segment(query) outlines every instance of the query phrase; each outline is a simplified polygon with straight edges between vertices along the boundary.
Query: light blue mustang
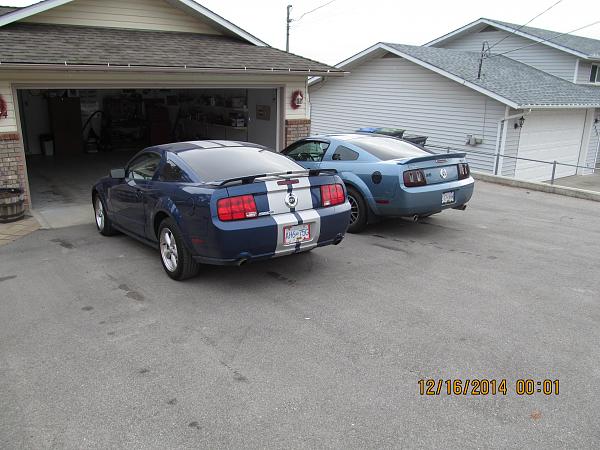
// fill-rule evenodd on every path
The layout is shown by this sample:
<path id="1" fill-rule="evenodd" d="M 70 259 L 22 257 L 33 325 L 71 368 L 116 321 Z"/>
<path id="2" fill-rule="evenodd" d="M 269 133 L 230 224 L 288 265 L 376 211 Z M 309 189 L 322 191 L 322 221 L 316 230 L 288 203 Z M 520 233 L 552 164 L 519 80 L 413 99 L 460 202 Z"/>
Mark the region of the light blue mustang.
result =
<path id="1" fill-rule="evenodd" d="M 307 169 L 334 169 L 346 184 L 351 210 L 350 232 L 360 232 L 370 220 L 380 217 L 410 217 L 414 220 L 440 212 L 444 209 L 451 208 L 464 210 L 473 193 L 474 182 L 464 153 L 436 155 L 415 144 L 389 136 L 357 133 L 309 137 L 296 142 L 281 152 Z"/>

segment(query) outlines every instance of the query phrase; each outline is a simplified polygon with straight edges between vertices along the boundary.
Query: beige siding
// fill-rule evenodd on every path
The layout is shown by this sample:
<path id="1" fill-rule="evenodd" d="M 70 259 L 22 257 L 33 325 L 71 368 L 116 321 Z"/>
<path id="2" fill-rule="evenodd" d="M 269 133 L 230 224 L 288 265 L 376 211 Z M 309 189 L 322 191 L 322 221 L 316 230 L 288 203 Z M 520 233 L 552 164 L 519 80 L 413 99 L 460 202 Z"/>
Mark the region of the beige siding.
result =
<path id="1" fill-rule="evenodd" d="M 310 89 L 311 105 L 312 134 L 322 134 L 353 131 L 364 126 L 392 127 L 406 129 L 408 133 L 429 136 L 428 143 L 469 152 L 469 159 L 474 169 L 488 171 L 494 170 L 498 123 L 504 116 L 506 108 L 503 104 L 402 58 L 387 57 L 373 59 L 351 70 L 351 74 L 342 78 L 331 78 L 315 85 Z M 481 144 L 474 146 L 465 145 L 468 133 L 484 140 Z"/>
<path id="2" fill-rule="evenodd" d="M 569 81 L 573 82 L 577 57 L 543 44 L 538 44 L 524 48 L 520 48 L 530 45 L 536 42 L 516 35 L 509 35 L 506 31 L 497 31 L 473 32 L 457 38 L 449 42 L 436 45 L 440 47 L 465 51 L 481 52 L 482 45 L 485 40 L 492 46 L 498 41 L 505 39 L 491 50 L 495 54 L 509 51 L 505 56 Z M 512 51 L 519 48 L 520 50 Z"/>
<path id="3" fill-rule="evenodd" d="M 28 18 L 22 22 L 58 24 L 135 29 L 187 32 L 209 34 L 221 34 L 206 23 L 163 0 L 77 0 Z"/>
<path id="4" fill-rule="evenodd" d="M 302 80 L 294 83 L 289 83 L 286 85 L 284 102 L 285 102 L 285 119 L 310 119 L 310 105 L 306 87 L 306 80 Z M 293 92 L 300 89 L 304 96 L 304 104 L 297 109 L 293 109 L 291 106 L 291 100 Z"/>
<path id="5" fill-rule="evenodd" d="M 0 133 L 11 132 L 17 132 L 17 124 L 15 112 L 15 107 L 11 88 L 9 82 L 0 81 L 0 96 L 7 102 L 8 110 L 8 118 L 0 118 Z"/>

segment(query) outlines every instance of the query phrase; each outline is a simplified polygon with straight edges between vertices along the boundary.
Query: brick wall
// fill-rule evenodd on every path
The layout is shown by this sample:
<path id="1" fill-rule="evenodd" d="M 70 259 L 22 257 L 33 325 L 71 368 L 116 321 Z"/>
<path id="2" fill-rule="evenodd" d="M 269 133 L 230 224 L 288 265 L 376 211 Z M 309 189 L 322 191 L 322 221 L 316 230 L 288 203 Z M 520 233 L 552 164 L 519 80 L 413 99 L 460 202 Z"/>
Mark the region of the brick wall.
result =
<path id="1" fill-rule="evenodd" d="M 285 147 L 298 140 L 310 136 L 311 120 L 309 119 L 289 119 L 285 121 L 286 132 Z"/>
<path id="2" fill-rule="evenodd" d="M 26 180 L 25 161 L 23 147 L 19 133 L 0 133 L 0 188 L 20 188 L 27 191 Z M 25 202 L 27 208 L 30 205 L 26 195 Z"/>

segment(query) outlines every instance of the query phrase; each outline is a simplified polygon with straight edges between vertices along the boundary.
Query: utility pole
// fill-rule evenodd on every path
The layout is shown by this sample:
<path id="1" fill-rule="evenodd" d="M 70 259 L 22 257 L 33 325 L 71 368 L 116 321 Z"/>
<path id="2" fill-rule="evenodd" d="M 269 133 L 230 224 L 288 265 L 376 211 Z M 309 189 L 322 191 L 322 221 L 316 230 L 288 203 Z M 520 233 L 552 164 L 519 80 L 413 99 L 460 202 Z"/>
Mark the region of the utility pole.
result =
<path id="1" fill-rule="evenodd" d="M 289 45 L 290 29 L 290 25 L 292 21 L 291 16 L 292 5 L 287 5 L 287 9 L 286 30 L 286 52 L 289 52 Z"/>

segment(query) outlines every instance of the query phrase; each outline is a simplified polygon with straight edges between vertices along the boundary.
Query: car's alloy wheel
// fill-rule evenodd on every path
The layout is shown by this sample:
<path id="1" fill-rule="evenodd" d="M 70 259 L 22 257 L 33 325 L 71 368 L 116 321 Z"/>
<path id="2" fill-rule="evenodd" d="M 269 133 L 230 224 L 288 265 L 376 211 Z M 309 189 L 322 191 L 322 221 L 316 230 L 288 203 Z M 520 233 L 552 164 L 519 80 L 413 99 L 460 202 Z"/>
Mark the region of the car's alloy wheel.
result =
<path id="1" fill-rule="evenodd" d="M 168 271 L 173 272 L 177 271 L 178 265 L 178 252 L 176 240 L 172 232 L 169 228 L 166 227 L 161 230 L 160 237 L 160 250 L 162 259 L 165 267 Z"/>
<path id="2" fill-rule="evenodd" d="M 107 212 L 107 210 L 103 201 L 98 193 L 96 193 L 93 198 L 93 203 L 95 222 L 98 230 L 102 235 L 107 236 L 111 236 L 117 233 L 113 226 L 112 222 Z"/>
<path id="3" fill-rule="evenodd" d="M 360 192 L 359 192 L 354 188 L 348 185 L 347 190 L 347 197 L 351 207 L 350 214 L 350 219 L 348 229 L 348 233 L 357 233 L 361 231 L 366 227 L 368 219 L 368 207 Z"/>
<path id="4" fill-rule="evenodd" d="M 360 215 L 359 206 L 357 201 L 356 198 L 351 195 L 348 195 L 348 200 L 350 204 L 351 208 L 350 221 L 350 225 L 352 225 L 356 223 L 359 219 Z"/>
<path id="5" fill-rule="evenodd" d="M 95 214 L 96 224 L 99 231 L 101 232 L 104 230 L 105 224 L 105 215 L 103 205 L 101 200 L 99 196 L 96 196 L 95 203 Z"/>

